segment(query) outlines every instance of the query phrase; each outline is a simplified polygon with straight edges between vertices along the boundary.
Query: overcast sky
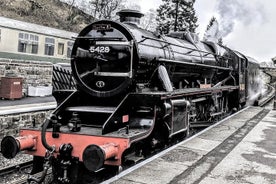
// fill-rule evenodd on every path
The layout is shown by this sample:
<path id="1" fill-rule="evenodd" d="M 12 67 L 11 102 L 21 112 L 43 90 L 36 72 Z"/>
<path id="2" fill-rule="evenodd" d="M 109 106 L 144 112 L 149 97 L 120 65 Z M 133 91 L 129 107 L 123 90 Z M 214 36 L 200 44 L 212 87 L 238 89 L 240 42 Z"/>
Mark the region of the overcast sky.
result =
<path id="1" fill-rule="evenodd" d="M 203 35 L 211 17 L 215 16 L 219 21 L 223 35 L 224 35 L 223 40 L 226 45 L 231 48 L 239 51 L 260 61 L 271 61 L 271 58 L 276 56 L 276 32 L 276 1 L 274 0 L 196 0 L 194 8 L 199 19 L 198 22 L 199 26 L 197 30 L 201 37 Z M 137 0 L 137 4 L 140 4 L 144 13 L 151 8 L 156 8 L 161 4 L 162 0 Z"/>

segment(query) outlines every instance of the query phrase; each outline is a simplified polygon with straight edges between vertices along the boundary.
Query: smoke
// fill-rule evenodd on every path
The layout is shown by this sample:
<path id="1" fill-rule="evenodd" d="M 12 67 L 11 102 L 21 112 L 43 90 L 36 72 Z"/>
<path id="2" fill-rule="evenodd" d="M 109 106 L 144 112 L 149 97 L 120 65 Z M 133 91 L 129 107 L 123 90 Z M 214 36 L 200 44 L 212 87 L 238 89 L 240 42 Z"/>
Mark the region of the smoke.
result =
<path id="1" fill-rule="evenodd" d="M 221 34 L 219 29 L 219 25 L 217 20 L 214 20 L 213 23 L 209 29 L 207 30 L 206 31 L 204 35 L 204 38 L 202 39 L 206 40 L 211 41 L 215 43 L 218 43 L 218 41 L 221 37 Z"/>
<path id="2" fill-rule="evenodd" d="M 227 36 L 230 33 L 234 30 L 235 24 L 240 21 L 243 25 L 256 24 L 262 25 L 266 20 L 266 18 L 264 8 L 260 1 L 254 0 L 247 1 L 245 0 L 217 0 L 217 10 L 219 14 L 220 18 L 220 26 L 221 26 L 220 30 L 223 37 Z"/>
<path id="3" fill-rule="evenodd" d="M 252 105 L 262 97 L 267 95 L 267 92 L 269 92 L 265 83 L 266 79 L 266 76 L 261 70 L 259 74 L 253 78 L 251 77 L 253 76 L 249 76 L 248 87 L 248 94 L 247 105 Z"/>

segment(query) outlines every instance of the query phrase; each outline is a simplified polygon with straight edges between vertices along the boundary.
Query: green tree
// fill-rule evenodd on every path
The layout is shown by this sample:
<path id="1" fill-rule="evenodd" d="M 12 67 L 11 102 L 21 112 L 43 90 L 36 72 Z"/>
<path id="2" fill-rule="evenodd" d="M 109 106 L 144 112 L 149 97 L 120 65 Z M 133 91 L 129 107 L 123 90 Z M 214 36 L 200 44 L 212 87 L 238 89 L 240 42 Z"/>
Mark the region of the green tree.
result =
<path id="1" fill-rule="evenodd" d="M 196 23 L 198 19 L 195 14 L 195 11 L 193 7 L 195 0 L 162 0 L 163 2 L 157 10 L 157 28 L 160 33 L 166 34 L 172 31 L 188 31 L 194 33 L 198 25 Z"/>

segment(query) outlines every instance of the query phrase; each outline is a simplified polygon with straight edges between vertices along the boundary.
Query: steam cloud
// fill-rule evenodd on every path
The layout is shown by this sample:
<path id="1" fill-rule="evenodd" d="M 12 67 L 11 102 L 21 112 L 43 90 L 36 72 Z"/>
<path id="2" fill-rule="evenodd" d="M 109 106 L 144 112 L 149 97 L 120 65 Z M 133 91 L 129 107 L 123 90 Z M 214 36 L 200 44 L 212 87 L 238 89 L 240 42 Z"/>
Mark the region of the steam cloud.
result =
<path id="1" fill-rule="evenodd" d="M 220 23 L 221 27 L 220 30 L 223 37 L 227 36 L 228 34 L 232 32 L 235 26 L 235 23 L 239 21 L 240 22 L 246 25 L 254 23 L 263 24 L 266 20 L 264 8 L 260 1 L 254 0 L 247 1 L 245 0 L 217 0 L 217 9 L 220 16 Z"/>

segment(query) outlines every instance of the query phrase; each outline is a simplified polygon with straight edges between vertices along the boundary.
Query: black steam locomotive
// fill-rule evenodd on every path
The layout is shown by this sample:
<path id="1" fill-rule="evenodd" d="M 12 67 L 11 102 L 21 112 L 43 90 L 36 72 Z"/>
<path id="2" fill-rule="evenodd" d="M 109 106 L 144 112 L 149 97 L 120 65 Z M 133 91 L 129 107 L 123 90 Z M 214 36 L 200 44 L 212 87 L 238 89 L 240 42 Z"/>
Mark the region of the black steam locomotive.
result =
<path id="1" fill-rule="evenodd" d="M 237 110 L 246 104 L 250 94 L 258 93 L 259 84 L 257 78 L 259 74 L 259 66 L 254 60 L 247 57 L 238 52 L 212 42 L 201 42 L 193 34 L 182 32 L 173 32 L 166 36 L 144 30 L 137 25 L 142 14 L 136 11 L 123 10 L 119 13 L 121 22 L 103 20 L 92 23 L 80 32 L 73 47 L 71 64 L 73 75 L 79 88 L 64 100 L 44 123 L 42 129 L 36 127 L 20 129 L 20 137 L 16 138 L 9 136 L 4 138 L 1 145 L 3 155 L 8 158 L 12 158 L 20 151 L 24 150 L 28 154 L 34 155 L 35 164 L 32 173 L 43 170 L 43 162 L 52 166 L 54 178 L 58 183 L 85 183 L 83 176 L 96 172 L 108 166 L 122 167 L 127 161 L 132 161 L 138 158 L 145 157 L 156 148 L 166 146 L 173 138 L 187 136 L 191 127 L 207 126 Z"/>

